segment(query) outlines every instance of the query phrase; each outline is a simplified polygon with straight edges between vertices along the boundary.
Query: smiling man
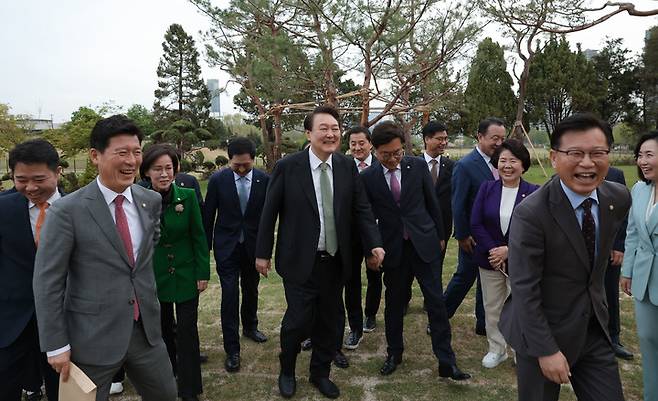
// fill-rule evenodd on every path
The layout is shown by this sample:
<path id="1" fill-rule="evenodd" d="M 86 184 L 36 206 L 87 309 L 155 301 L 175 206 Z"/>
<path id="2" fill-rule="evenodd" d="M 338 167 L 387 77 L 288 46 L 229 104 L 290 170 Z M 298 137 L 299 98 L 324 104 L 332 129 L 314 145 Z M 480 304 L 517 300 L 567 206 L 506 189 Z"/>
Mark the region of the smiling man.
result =
<path id="1" fill-rule="evenodd" d="M 274 233 L 277 217 L 279 221 L 276 248 L 276 270 L 283 280 L 287 307 L 281 326 L 280 339 L 281 343 L 279 389 L 282 396 L 288 398 L 293 396 L 296 390 L 295 368 L 297 355 L 300 351 L 300 343 L 310 335 L 313 346 L 310 364 L 310 381 L 323 395 L 336 399 L 340 393 L 338 388 L 329 378 L 331 361 L 336 351 L 338 317 L 342 285 L 351 273 L 352 225 L 358 225 L 360 234 L 371 263 L 379 265 L 384 257 L 380 236 L 355 163 L 347 157 L 338 153 L 341 132 L 339 114 L 333 107 L 319 106 L 304 119 L 304 127 L 310 144 L 309 149 L 292 154 L 278 161 L 270 178 L 256 244 L 256 269 L 267 277 L 274 246 Z"/>
<path id="2" fill-rule="evenodd" d="M 630 207 L 630 194 L 625 186 L 604 180 L 608 171 L 612 131 L 608 124 L 590 115 L 578 114 L 559 122 L 551 138 L 551 163 L 558 174 L 516 207 L 509 230 L 508 265 L 511 288 L 511 296 L 504 306 L 499 326 L 506 340 L 516 352 L 519 400 L 558 400 L 561 384 L 570 382 L 579 400 L 614 401 L 623 400 L 620 378 L 607 327 L 608 313 L 605 302 L 604 275 L 615 237 Z"/>
<path id="3" fill-rule="evenodd" d="M 40 245 L 35 259 L 34 289 L 41 348 L 48 356 L 48 362 L 67 381 L 71 360 L 86 373 L 98 387 L 96 401 L 107 401 L 113 376 L 123 364 L 131 381 L 145 401 L 175 401 L 177 394 L 172 368 L 161 334 L 160 309 L 156 291 L 152 260 L 155 245 L 159 239 L 161 199 L 158 193 L 133 184 L 137 172 L 142 160 L 141 144 L 142 134 L 135 124 L 124 116 L 116 115 L 99 121 L 93 129 L 90 138 L 90 159 L 98 169 L 98 177 L 88 185 L 62 199 L 51 207 L 41 233 Z"/>

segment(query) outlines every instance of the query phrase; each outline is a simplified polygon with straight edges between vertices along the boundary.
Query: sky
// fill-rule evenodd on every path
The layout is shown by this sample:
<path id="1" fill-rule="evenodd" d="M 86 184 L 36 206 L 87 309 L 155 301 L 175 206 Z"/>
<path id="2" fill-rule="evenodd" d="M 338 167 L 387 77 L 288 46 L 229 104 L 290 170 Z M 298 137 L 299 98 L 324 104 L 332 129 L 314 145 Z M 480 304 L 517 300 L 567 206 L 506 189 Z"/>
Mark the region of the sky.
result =
<path id="1" fill-rule="evenodd" d="M 150 109 L 154 100 L 153 93 L 157 84 L 156 70 L 162 51 L 161 44 L 169 24 L 178 23 L 197 40 L 197 48 L 201 50 L 200 32 L 208 28 L 208 19 L 186 0 L 26 0 L 16 1 L 6 0 L 0 2 L 0 103 L 10 104 L 12 114 L 29 114 L 36 118 L 53 119 L 56 123 L 67 121 L 72 113 L 81 106 L 98 106 L 109 101 L 126 108 L 133 104 L 142 104 Z M 581 42 L 583 50 L 601 48 L 606 36 L 623 37 L 625 46 L 638 53 L 642 50 L 645 30 L 658 24 L 658 17 L 631 17 L 620 15 L 595 28 L 567 36 L 571 43 Z M 237 88 L 229 86 L 229 90 L 220 96 L 222 115 L 240 112 L 231 102 Z M 222 86 L 229 77 L 216 68 L 211 68 L 203 61 L 203 79 L 219 79 Z M 658 8 L 658 0 L 636 0 L 637 9 Z M 494 39 L 503 42 L 507 40 L 493 32 Z M 216 5 L 225 5 L 229 0 L 215 0 Z"/>

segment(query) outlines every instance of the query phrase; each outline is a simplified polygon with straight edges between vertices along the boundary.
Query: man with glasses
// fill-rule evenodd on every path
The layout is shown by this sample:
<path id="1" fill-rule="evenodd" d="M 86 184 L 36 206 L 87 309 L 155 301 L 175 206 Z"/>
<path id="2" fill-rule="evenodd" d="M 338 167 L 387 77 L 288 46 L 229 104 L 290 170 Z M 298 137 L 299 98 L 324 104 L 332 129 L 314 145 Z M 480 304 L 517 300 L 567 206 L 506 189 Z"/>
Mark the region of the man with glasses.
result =
<path id="1" fill-rule="evenodd" d="M 612 131 L 608 124 L 590 115 L 578 114 L 564 120 L 557 125 L 551 139 L 550 159 L 557 175 L 515 208 L 509 231 L 509 271 L 511 294 L 502 311 L 499 327 L 505 338 L 516 352 L 519 400 L 558 400 L 561 384 L 571 383 L 578 400 L 624 400 L 617 364 L 607 329 L 608 315 L 605 299 L 604 276 L 617 231 L 622 225 L 630 206 L 630 194 L 625 186 L 605 180 L 609 165 L 609 153 L 612 142 Z"/>
<path id="2" fill-rule="evenodd" d="M 403 341 L 403 315 L 409 275 L 413 274 L 419 282 L 424 298 L 431 327 L 432 349 L 439 362 L 439 376 L 461 381 L 471 377 L 457 368 L 455 355 L 451 347 L 451 329 L 443 301 L 439 263 L 445 244 L 441 215 L 430 173 L 420 158 L 403 155 L 404 136 L 401 128 L 392 121 L 379 123 L 373 130 L 372 139 L 380 165 L 373 165 L 362 173 L 363 182 L 375 216 L 387 256 L 381 268 L 386 289 L 385 296 L 385 328 L 387 344 L 387 357 L 379 372 L 383 375 L 391 375 L 401 362 L 404 348 Z M 379 271 L 380 267 L 369 263 L 367 267 Z"/>
<path id="3" fill-rule="evenodd" d="M 444 295 L 445 304 L 449 318 L 452 317 L 477 278 L 479 277 L 478 268 L 472 258 L 475 243 L 471 235 L 470 222 L 471 210 L 482 181 L 498 179 L 498 171 L 491 163 L 491 156 L 504 140 L 506 132 L 503 121 L 497 118 L 491 117 L 480 122 L 477 135 L 477 145 L 475 149 L 456 163 L 452 174 L 452 208 L 455 230 L 455 237 L 459 243 L 458 264 L 457 269 L 447 286 Z M 475 309 L 476 321 L 475 332 L 479 335 L 486 335 L 483 303 L 480 283 L 478 278 Z"/>

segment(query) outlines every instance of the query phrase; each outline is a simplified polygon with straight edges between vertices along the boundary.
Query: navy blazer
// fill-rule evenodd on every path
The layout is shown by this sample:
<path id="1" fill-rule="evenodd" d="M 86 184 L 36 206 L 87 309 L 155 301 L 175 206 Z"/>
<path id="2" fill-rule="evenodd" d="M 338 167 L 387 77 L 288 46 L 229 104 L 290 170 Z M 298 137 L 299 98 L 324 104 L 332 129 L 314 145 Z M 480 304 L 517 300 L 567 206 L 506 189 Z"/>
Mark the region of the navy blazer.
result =
<path id="1" fill-rule="evenodd" d="M 30 221 L 28 206 L 28 199 L 18 192 L 13 192 L 0 197 L 0 328 L 0 348 L 7 347 L 17 339 L 33 316 L 35 312 L 33 289 L 33 277 L 36 248 Z"/>
<path id="2" fill-rule="evenodd" d="M 452 176 L 452 209 L 455 231 L 454 235 L 459 241 L 472 235 L 470 223 L 472 207 L 479 188 L 482 182 L 494 179 L 492 172 L 483 158 L 475 148 L 474 150 L 455 163 Z"/>
<path id="3" fill-rule="evenodd" d="M 428 264 L 438 258 L 441 254 L 440 241 L 445 239 L 442 227 L 443 223 L 440 210 L 429 171 L 424 160 L 411 156 L 404 156 L 400 163 L 401 173 L 401 185 L 400 206 L 395 203 L 390 189 L 385 178 L 382 165 L 377 163 L 363 171 L 361 175 L 367 195 L 371 203 L 374 216 L 377 221 L 386 253 L 383 264 L 385 269 L 394 268 L 402 263 L 404 226 L 419 257 Z"/>
<path id="4" fill-rule="evenodd" d="M 492 270 L 492 268 L 488 260 L 490 249 L 508 244 L 509 231 L 503 235 L 500 225 L 500 209 L 502 194 L 502 180 L 497 181 L 486 181 L 481 185 L 474 202 L 471 217 L 471 231 L 476 244 L 473 256 L 473 259 L 479 267 Z M 534 184 L 529 183 L 521 179 L 514 205 L 514 208 L 530 194 L 540 187 Z"/>
<path id="5" fill-rule="evenodd" d="M 619 230 L 616 235 L 615 241 L 613 245 L 613 250 L 624 252 L 625 248 L 624 243 L 625 243 L 626 233 L 628 218 L 625 218 Z M 623 171 L 617 168 L 610 166 L 605 180 L 618 183 L 626 186 L 625 178 Z"/>
<path id="6" fill-rule="evenodd" d="M 233 171 L 229 168 L 225 168 L 212 175 L 208 183 L 205 203 L 203 213 L 203 221 L 209 249 L 214 249 L 215 258 L 218 265 L 222 263 L 229 258 L 238 242 L 242 229 L 245 234 L 244 243 L 249 259 L 254 259 L 256 241 L 260 219 L 265 200 L 266 191 L 269 179 L 267 174 L 257 169 L 253 169 L 251 187 L 245 215 L 242 214 Z"/>

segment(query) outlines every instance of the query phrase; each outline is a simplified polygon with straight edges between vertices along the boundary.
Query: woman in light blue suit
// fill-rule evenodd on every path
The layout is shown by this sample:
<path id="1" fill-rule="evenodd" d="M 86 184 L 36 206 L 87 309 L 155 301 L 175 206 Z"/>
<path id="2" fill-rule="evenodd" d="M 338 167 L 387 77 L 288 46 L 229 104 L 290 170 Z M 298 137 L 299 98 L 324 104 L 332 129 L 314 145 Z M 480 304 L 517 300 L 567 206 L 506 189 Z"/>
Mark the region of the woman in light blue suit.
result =
<path id="1" fill-rule="evenodd" d="M 658 199 L 658 130 L 641 137 L 635 149 L 635 156 L 641 181 L 635 184 L 632 189 L 632 206 L 629 212 L 627 234 L 625 244 L 626 251 L 623 263 L 620 284 L 624 292 L 635 297 L 636 321 L 642 356 L 644 391 L 644 400 L 658 401 L 658 383 L 655 376 L 658 369 L 658 214 L 656 206 Z"/>

